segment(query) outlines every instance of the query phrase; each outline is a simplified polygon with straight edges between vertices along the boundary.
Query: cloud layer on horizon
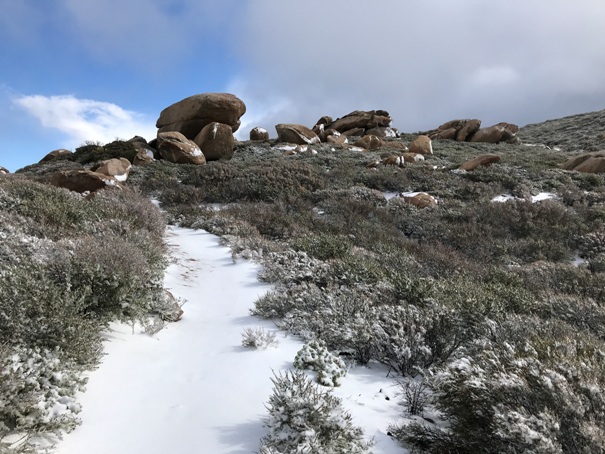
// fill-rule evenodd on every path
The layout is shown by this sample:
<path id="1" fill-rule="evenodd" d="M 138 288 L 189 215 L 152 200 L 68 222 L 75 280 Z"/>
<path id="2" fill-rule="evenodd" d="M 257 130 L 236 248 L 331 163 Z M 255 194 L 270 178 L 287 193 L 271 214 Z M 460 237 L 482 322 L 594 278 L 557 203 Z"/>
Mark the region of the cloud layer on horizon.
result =
<path id="1" fill-rule="evenodd" d="M 62 147 L 73 149 L 87 141 L 110 142 L 116 139 L 128 139 L 137 134 L 145 137 L 149 140 L 155 137 L 156 131 L 154 121 L 139 113 L 129 111 L 111 103 L 85 99 L 79 99 L 72 95 L 54 96 L 31 95 L 19 97 L 13 100 L 14 104 L 39 120 L 44 127 L 54 129 L 63 133 L 65 137 Z"/>
<path id="2" fill-rule="evenodd" d="M 322 115 L 341 116 L 355 109 L 386 109 L 392 114 L 395 126 L 405 131 L 428 129 L 454 118 L 480 118 L 485 125 L 503 121 L 525 124 L 577 113 L 605 108 L 605 86 L 602 82 L 605 66 L 602 44 L 605 40 L 605 4 L 600 0 L 584 0 L 572 3 L 562 0 L 526 2 L 519 0 L 504 2 L 430 0 L 414 3 L 391 0 L 355 7 L 343 0 L 328 3 L 315 0 L 304 2 L 281 2 L 277 0 L 257 0 L 243 14 L 243 37 L 239 42 L 239 54 L 246 63 L 246 74 L 240 77 L 240 95 L 259 120 L 263 119 L 267 128 L 278 122 L 296 122 L 311 124 Z M 280 99 L 284 109 L 276 109 L 264 116 L 254 108 L 268 96 Z"/>

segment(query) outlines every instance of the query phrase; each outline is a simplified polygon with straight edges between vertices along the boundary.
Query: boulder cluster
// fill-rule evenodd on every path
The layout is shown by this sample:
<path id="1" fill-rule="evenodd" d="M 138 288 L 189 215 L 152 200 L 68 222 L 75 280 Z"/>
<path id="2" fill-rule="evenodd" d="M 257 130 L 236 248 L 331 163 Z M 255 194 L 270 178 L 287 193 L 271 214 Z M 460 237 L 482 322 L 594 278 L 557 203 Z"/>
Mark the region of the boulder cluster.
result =
<path id="1" fill-rule="evenodd" d="M 191 96 L 173 104 L 162 110 L 156 123 L 157 136 L 149 142 L 138 135 L 127 141 L 133 152 L 131 156 L 105 160 L 88 169 L 61 171 L 52 176 L 50 183 L 82 193 L 92 192 L 104 188 L 121 188 L 132 166 L 148 165 L 160 159 L 180 164 L 204 165 L 209 161 L 232 159 L 236 142 L 234 135 L 241 125 L 241 117 L 247 111 L 244 102 L 234 95 L 227 93 L 204 93 Z M 324 115 L 311 127 L 299 124 L 276 124 L 278 148 L 288 155 L 303 153 L 317 153 L 315 145 L 328 144 L 333 149 L 359 152 L 379 150 L 383 151 L 381 159 L 370 162 L 367 167 L 391 166 L 400 168 L 407 164 L 420 162 L 433 153 L 433 140 L 452 140 L 461 142 L 512 143 L 517 141 L 518 125 L 504 122 L 483 128 L 479 119 L 463 119 L 451 120 L 428 132 L 418 134 L 408 143 L 404 143 L 398 130 L 392 127 L 392 116 L 386 110 L 357 110 L 337 119 Z M 605 152 L 599 152 L 574 157 L 562 165 L 562 169 L 586 172 L 605 172 Z M 499 155 L 487 154 L 477 157 L 461 165 L 457 170 L 461 172 L 472 171 L 481 166 L 488 166 L 501 160 Z M 269 141 L 269 132 L 258 125 L 250 130 L 250 141 Z M 48 153 L 40 163 L 64 159 L 72 154 L 70 150 L 60 149 Z M 425 205 L 427 198 L 422 195 L 415 199 L 407 198 L 410 203 Z M 0 175 L 9 173 L 7 169 L 0 167 Z M 415 203 L 422 198 L 423 203 Z"/>
<path id="2" fill-rule="evenodd" d="M 458 141 L 491 143 L 496 144 L 501 142 L 512 143 L 517 140 L 517 132 L 520 130 L 518 126 L 510 123 L 502 122 L 492 126 L 481 128 L 481 121 L 477 119 L 450 120 L 441 125 L 435 130 L 430 131 L 428 134 L 431 139 L 446 139 Z"/>

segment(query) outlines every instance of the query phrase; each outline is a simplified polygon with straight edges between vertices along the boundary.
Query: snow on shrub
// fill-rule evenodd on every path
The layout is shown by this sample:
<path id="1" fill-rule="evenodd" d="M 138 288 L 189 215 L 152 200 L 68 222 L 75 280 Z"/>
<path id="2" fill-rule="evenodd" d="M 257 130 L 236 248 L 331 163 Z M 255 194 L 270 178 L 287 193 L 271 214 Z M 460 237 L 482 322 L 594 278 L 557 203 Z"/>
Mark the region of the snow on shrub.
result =
<path id="1" fill-rule="evenodd" d="M 0 346 L 0 440 L 12 433 L 33 433 L 41 431 L 58 433 L 62 431 L 71 431 L 79 422 L 77 415 L 80 411 L 80 406 L 75 399 L 76 392 L 83 390 L 85 381 L 75 365 L 61 360 L 59 351 L 39 348 L 10 347 Z M 2 443 L 0 442 L 0 451 L 2 451 Z"/>
<path id="2" fill-rule="evenodd" d="M 247 327 L 242 334 L 242 345 L 247 348 L 264 349 L 271 347 L 276 347 L 279 343 L 276 337 L 276 333 L 273 331 L 268 331 L 261 327 L 253 327 L 255 328 Z"/>
<path id="3" fill-rule="evenodd" d="M 585 452 L 603 452 L 604 431 L 596 428 L 605 426 L 605 354 L 598 339 L 565 324 L 530 317 L 512 316 L 500 325 L 494 325 L 492 336 L 479 342 L 466 354 L 436 370 L 430 380 L 436 406 L 450 423 L 447 430 L 409 425 L 407 433 L 398 438 L 424 448 L 429 453 L 443 452 L 444 447 L 465 447 L 465 452 L 478 452 L 490 445 L 492 452 L 513 453 L 523 452 L 542 453 Z"/>
<path id="4" fill-rule="evenodd" d="M 322 342 L 317 340 L 313 340 L 303 346 L 296 355 L 294 362 L 294 367 L 301 369 L 309 369 L 317 372 L 316 381 L 324 386 L 340 386 L 340 379 L 346 374 L 346 366 L 342 360 L 328 351 L 328 350 Z"/>
<path id="5" fill-rule="evenodd" d="M 452 311 L 435 303 L 424 307 L 418 307 L 411 305 L 389 306 L 382 306 L 377 311 L 377 321 L 374 325 L 374 331 L 378 360 L 403 375 L 416 375 L 419 370 L 443 363 L 461 346 L 466 337 L 466 331 L 458 315 Z"/>
<path id="6" fill-rule="evenodd" d="M 342 407 L 341 400 L 310 381 L 303 371 L 288 371 L 284 374 L 277 374 L 271 379 L 273 383 L 273 393 L 267 405 L 269 416 L 265 423 L 269 432 L 261 441 L 261 454 L 363 454 L 370 453 L 371 443 L 364 441 L 362 430 L 354 426 L 350 415 Z"/>

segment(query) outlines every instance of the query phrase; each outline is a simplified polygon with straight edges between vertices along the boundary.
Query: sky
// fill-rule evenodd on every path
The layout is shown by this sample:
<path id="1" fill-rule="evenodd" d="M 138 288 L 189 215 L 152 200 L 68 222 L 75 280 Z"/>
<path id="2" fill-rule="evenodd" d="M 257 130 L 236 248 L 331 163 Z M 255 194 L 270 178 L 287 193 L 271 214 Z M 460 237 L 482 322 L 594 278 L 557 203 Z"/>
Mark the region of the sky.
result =
<path id="1" fill-rule="evenodd" d="M 252 126 L 263 126 L 274 137 L 276 123 L 298 123 L 312 126 L 324 114 L 337 118 L 355 110 L 384 109 L 393 116 L 393 126 L 406 133 L 432 129 L 454 118 L 479 118 L 485 127 L 503 121 L 523 125 L 605 108 L 605 26 L 605 3 L 601 0 L 496 0 L 425 0 L 421 2 L 382 0 L 370 3 L 359 0 L 222 0 L 218 2 L 203 0 L 0 0 L 0 165 L 12 171 L 38 161 L 53 149 L 66 148 L 72 150 L 88 141 L 105 143 L 140 135 L 151 141 L 156 133 L 155 123 L 162 109 L 195 93 L 230 92 L 241 98 L 248 108 L 236 137 L 245 141 Z"/>
<path id="2" fill-rule="evenodd" d="M 161 454 L 168 452 L 179 454 L 198 452 L 236 454 L 258 452 L 261 438 L 269 433 L 263 422 L 269 416 L 266 406 L 272 393 L 272 377 L 293 368 L 294 357 L 304 344 L 301 340 L 278 331 L 273 322 L 252 317 L 249 312 L 256 299 L 272 288 L 256 280 L 259 266 L 243 260 L 233 261 L 230 248 L 220 245 L 220 238 L 203 231 L 169 227 L 167 238 L 174 260 L 167 270 L 163 285 L 184 302 L 182 319 L 151 336 L 142 333 L 140 327 L 114 323 L 104 347 L 105 355 L 99 368 L 90 373 L 86 392 L 79 396 L 82 424 L 58 443 L 56 454 L 130 454 L 134 453 Z M 400 387 L 384 365 L 371 364 L 350 368 L 339 387 L 325 389 L 342 400 L 342 409 L 352 415 L 354 425 L 363 429 L 365 439 L 375 441 L 374 454 L 407 454 L 407 450 L 386 434 L 390 424 L 410 422 L 401 405 Z M 276 333 L 277 345 L 259 350 L 242 347 L 242 334 L 247 328 Z M 59 405 L 52 407 L 57 411 L 67 411 Z"/>

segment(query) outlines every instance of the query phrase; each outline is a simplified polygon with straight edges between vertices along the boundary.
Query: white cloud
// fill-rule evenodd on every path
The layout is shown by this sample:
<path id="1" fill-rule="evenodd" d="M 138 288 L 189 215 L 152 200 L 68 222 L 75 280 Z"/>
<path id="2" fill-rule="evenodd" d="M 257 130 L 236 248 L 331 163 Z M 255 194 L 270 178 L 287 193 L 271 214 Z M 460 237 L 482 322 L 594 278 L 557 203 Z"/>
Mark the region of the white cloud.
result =
<path id="1" fill-rule="evenodd" d="M 52 96 L 32 95 L 19 97 L 13 100 L 14 104 L 20 107 L 39 120 L 44 127 L 55 129 L 65 134 L 65 141 L 62 146 L 66 148 L 74 148 L 88 141 L 110 142 L 116 139 L 128 139 L 136 135 L 142 136 L 149 140 L 155 137 L 157 130 L 154 125 L 154 121 L 141 114 L 126 110 L 114 104 L 105 102 L 86 99 L 79 99 L 72 95 Z"/>

